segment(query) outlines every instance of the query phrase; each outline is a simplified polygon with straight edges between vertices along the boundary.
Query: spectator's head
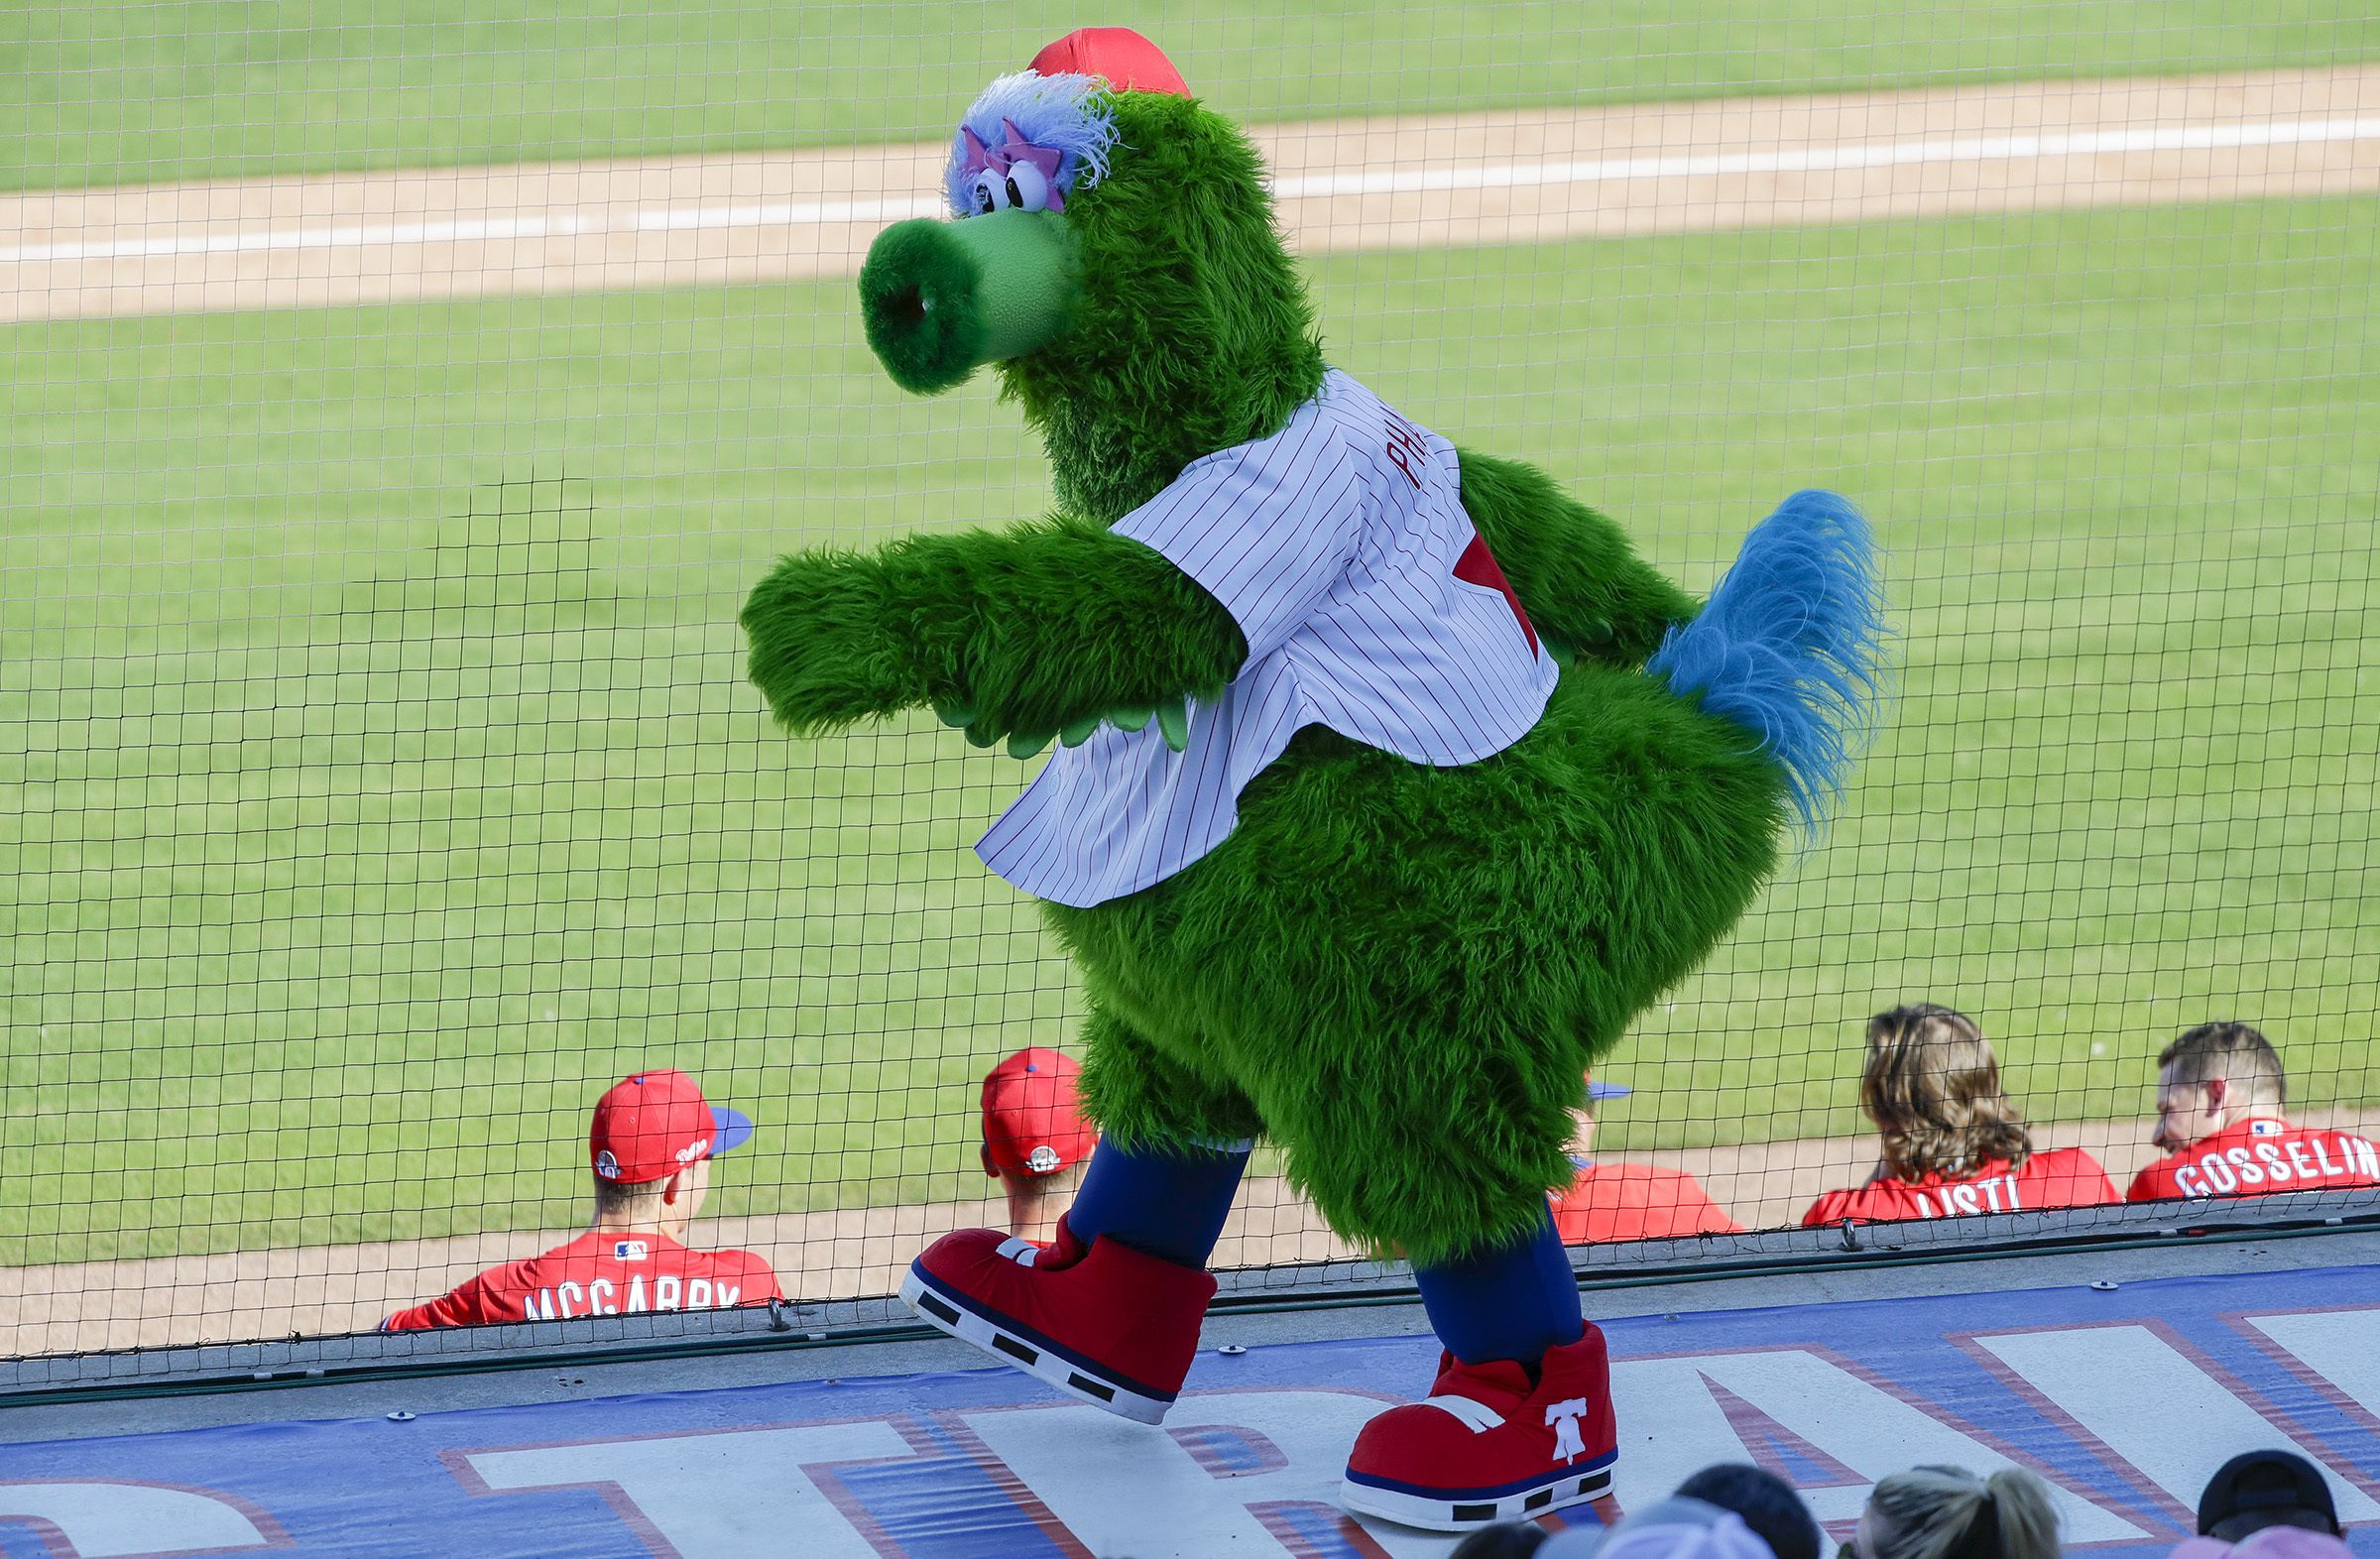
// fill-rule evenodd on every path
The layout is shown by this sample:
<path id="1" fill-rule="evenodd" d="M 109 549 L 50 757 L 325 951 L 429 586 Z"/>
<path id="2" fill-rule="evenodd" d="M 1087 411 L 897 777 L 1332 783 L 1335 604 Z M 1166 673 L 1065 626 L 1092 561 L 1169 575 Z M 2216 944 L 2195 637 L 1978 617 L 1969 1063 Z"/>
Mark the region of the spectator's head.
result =
<path id="1" fill-rule="evenodd" d="M 2234 1543 L 2261 1529 L 2283 1526 L 2340 1535 L 2333 1499 L 2320 1472 L 2303 1457 L 2283 1450 L 2258 1450 L 2237 1455 L 2216 1471 L 2199 1499 L 2198 1534 Z"/>
<path id="2" fill-rule="evenodd" d="M 1970 1175 L 1992 1159 L 2020 1168 L 2033 1149 L 2016 1105 L 2004 1093 L 1994 1050 L 1971 1019 L 1947 1007 L 1922 1003 L 1899 1007 L 1872 1018 L 1868 1026 L 1861 1088 L 1863 1109 L 1880 1132 L 1883 1160 L 1898 1178 L 1915 1182 L 1934 1172 L 1951 1179 Z"/>
<path id="3" fill-rule="evenodd" d="M 1633 1091 L 1629 1086 L 1600 1082 L 1589 1076 L 1584 1079 L 1582 1102 L 1573 1112 L 1574 1124 L 1573 1145 L 1581 1154 L 1591 1150 L 1595 1122 L 1593 1108 L 1594 1102 L 1626 1097 Z"/>
<path id="4" fill-rule="evenodd" d="M 1691 1497 L 1672 1496 L 1631 1511 L 1607 1532 L 1581 1527 L 1555 1534 L 1536 1554 L 1535 1559 L 1773 1559 L 1770 1548 L 1736 1513 Z"/>
<path id="5" fill-rule="evenodd" d="M 2250 1116 L 2278 1114 L 2286 1106 L 2286 1085 L 2281 1063 L 2273 1046 L 2257 1028 L 2239 1021 L 2206 1022 L 2185 1032 L 2161 1051 L 2156 1145 L 2171 1152 L 2188 1147 Z"/>
<path id="6" fill-rule="evenodd" d="M 2353 1559 L 2344 1537 L 2294 1526 L 2284 1525 L 2263 1528 L 2234 1543 L 2209 1536 L 2194 1536 L 2173 1549 L 2167 1559 Z"/>
<path id="7" fill-rule="evenodd" d="M 1986 1481 L 1959 1468 L 1926 1465 L 1884 1478 L 1872 1492 L 1849 1549 L 1851 1559 L 2059 1559 L 2061 1552 L 2055 1512 L 2046 1487 L 2035 1476 L 2014 1468 L 1994 1473 Z"/>
<path id="8" fill-rule="evenodd" d="M 1818 1559 L 1822 1542 L 1820 1529 L 1796 1491 L 1782 1479 L 1758 1467 L 1745 1464 L 1717 1464 L 1690 1477 L 1674 1493 L 1737 1513 L 1751 1531 L 1765 1542 L 1777 1559 Z"/>
<path id="9" fill-rule="evenodd" d="M 678 1239 L 695 1217 L 709 1184 L 709 1159 L 742 1144 L 753 1133 L 752 1121 L 736 1111 L 710 1106 L 693 1078 L 672 1068 L 634 1074 L 607 1091 L 597 1102 L 589 1129 L 598 1227 L 654 1229 Z"/>
<path id="10" fill-rule="evenodd" d="M 1065 1199 L 1076 1188 L 1098 1136 L 1081 1112 L 1078 1088 L 1080 1065 L 1064 1053 L 1044 1047 L 1029 1047 L 1007 1057 L 986 1076 L 982 1088 L 982 1162 L 987 1175 L 1000 1179 L 1008 1197 L 1012 1233 L 1025 1239 L 1048 1240 Z"/>
<path id="11" fill-rule="evenodd" d="M 1545 1529 L 1531 1522 L 1506 1522 L 1476 1530 L 1464 1538 L 1448 1555 L 1446 1559 L 1531 1559 L 1549 1539 Z"/>

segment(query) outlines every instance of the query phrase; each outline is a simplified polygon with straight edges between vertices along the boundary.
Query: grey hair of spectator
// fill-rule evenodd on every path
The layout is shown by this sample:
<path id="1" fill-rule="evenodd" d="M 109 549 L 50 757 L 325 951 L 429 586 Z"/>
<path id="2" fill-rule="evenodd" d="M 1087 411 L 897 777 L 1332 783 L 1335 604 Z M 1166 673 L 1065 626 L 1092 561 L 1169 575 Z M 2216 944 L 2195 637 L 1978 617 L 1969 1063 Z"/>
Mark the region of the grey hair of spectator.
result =
<path id="1" fill-rule="evenodd" d="M 1721 1463 L 1694 1474 L 1677 1488 L 1675 1495 L 1695 1499 L 1737 1513 L 1753 1533 L 1765 1541 L 1777 1559 L 1819 1559 L 1822 1540 L 1820 1528 L 1796 1490 L 1782 1479 L 1758 1467 L 1739 1463 Z"/>
<path id="2" fill-rule="evenodd" d="M 2004 1469 L 1984 1479 L 1956 1467 L 1924 1466 L 1883 1478 L 1872 1492 L 1851 1548 L 1854 1559 L 2061 1559 L 2056 1513 L 2047 1489 L 2038 1478 L 2019 1469 Z"/>

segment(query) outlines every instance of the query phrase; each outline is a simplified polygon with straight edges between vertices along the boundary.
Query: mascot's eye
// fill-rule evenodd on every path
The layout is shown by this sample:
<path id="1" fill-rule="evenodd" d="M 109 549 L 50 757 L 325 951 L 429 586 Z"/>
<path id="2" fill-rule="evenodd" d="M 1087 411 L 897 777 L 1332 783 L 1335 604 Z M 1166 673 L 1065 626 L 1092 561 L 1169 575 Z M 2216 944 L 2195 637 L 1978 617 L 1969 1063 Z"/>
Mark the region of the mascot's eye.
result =
<path id="1" fill-rule="evenodd" d="M 1052 186 L 1050 178 L 1030 161 L 1020 161 L 1004 168 L 984 168 L 975 174 L 966 191 L 974 214 L 989 214 L 1010 208 L 1037 212 L 1053 208 L 1064 209 L 1062 192 Z"/>
<path id="2" fill-rule="evenodd" d="M 1012 206 L 1029 211 L 1041 211 L 1049 207 L 1050 185 L 1048 178 L 1032 163 L 1019 161 L 1010 168 L 1007 173 L 1005 192 Z"/>

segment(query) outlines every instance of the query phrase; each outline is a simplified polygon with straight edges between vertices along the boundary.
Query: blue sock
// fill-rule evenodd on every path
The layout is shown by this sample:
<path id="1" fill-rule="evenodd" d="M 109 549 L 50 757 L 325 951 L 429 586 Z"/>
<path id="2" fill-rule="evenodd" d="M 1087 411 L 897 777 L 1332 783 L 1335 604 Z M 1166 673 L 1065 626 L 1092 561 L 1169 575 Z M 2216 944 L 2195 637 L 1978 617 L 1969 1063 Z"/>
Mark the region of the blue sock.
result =
<path id="1" fill-rule="evenodd" d="M 1578 1341 L 1584 1330 L 1576 1280 L 1548 1210 L 1535 1232 L 1523 1242 L 1482 1252 L 1442 1265 L 1416 1269 L 1415 1277 L 1431 1325 L 1444 1346 L 1465 1364 L 1510 1359 L 1534 1368 L 1548 1349 Z"/>
<path id="2" fill-rule="evenodd" d="M 1065 1222 L 1085 1247 L 1100 1236 L 1180 1265 L 1203 1268 L 1221 1234 L 1248 1159 L 1250 1144 L 1243 1142 L 1223 1148 L 1187 1147 L 1174 1151 L 1126 1151 L 1104 1140 L 1096 1148 Z"/>

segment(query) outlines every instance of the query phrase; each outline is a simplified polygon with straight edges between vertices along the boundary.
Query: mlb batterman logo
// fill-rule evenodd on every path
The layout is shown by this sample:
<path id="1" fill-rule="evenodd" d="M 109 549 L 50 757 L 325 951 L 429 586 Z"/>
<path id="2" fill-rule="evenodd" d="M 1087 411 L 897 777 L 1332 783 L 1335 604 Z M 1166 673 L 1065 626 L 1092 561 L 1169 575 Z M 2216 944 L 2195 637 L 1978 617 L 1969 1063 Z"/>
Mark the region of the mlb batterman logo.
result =
<path id="1" fill-rule="evenodd" d="M 608 1148 L 597 1153 L 593 1166 L 596 1174 L 607 1179 L 619 1179 L 620 1169 L 617 1159 Z"/>
<path id="2" fill-rule="evenodd" d="M 1059 1156 L 1054 1148 L 1046 1143 L 1034 1147 L 1026 1159 L 1026 1167 L 1036 1174 L 1050 1174 L 1060 1167 Z"/>

